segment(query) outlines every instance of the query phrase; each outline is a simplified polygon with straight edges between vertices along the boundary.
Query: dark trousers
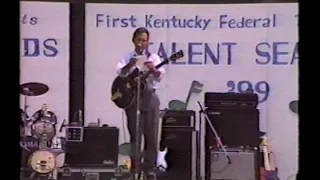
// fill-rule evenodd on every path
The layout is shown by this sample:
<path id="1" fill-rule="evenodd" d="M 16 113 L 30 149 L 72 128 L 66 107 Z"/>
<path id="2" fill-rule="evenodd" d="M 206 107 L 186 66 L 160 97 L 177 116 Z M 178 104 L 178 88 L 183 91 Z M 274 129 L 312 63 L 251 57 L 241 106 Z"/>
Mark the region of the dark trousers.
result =
<path id="1" fill-rule="evenodd" d="M 136 146 L 136 142 L 141 146 L 141 136 L 144 135 L 144 151 L 143 156 L 144 162 L 141 167 L 143 171 L 149 171 L 156 167 L 157 155 L 157 139 L 158 131 L 159 115 L 160 109 L 159 111 L 160 102 L 158 96 L 155 92 L 155 90 L 151 90 L 145 92 L 140 95 L 140 112 L 139 131 L 140 137 L 136 137 L 136 126 L 137 120 L 136 122 L 137 103 L 135 102 L 128 108 L 126 109 L 127 123 L 127 127 L 130 135 L 131 149 L 131 154 L 132 168 L 140 167 L 141 156 L 136 157 L 136 152 L 135 154 Z M 139 159 L 139 164 L 135 164 L 136 159 Z"/>

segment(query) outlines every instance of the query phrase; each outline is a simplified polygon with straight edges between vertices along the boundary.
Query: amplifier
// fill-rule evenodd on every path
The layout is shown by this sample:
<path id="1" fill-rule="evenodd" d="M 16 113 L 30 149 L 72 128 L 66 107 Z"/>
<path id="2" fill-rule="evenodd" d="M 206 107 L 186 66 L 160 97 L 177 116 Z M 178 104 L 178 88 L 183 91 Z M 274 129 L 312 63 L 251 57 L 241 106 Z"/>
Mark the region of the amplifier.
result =
<path id="1" fill-rule="evenodd" d="M 196 131 L 189 127 L 189 128 L 172 128 L 163 128 L 161 138 L 161 144 L 168 148 L 168 154 L 166 155 L 166 159 L 168 164 L 167 175 L 166 180 L 174 180 L 178 179 L 191 180 L 195 180 L 198 172 L 197 165 L 199 158 L 196 150 L 197 150 L 197 136 L 199 135 Z"/>
<path id="2" fill-rule="evenodd" d="M 231 164 L 228 164 L 228 159 L 223 151 L 219 150 L 212 149 L 210 152 L 209 162 L 206 162 L 210 165 L 206 167 L 207 172 L 205 173 L 211 176 L 205 178 L 208 180 L 256 180 L 258 176 L 258 170 L 257 155 L 257 151 L 252 149 L 234 148 L 232 149 L 239 149 L 236 151 L 227 151 L 228 155 L 231 161 Z"/>
<path id="3" fill-rule="evenodd" d="M 220 109 L 218 110 L 207 111 L 208 116 L 220 137 L 224 145 L 231 147 L 240 147 L 242 146 L 259 147 L 260 142 L 259 119 L 259 109 Z M 207 121 L 205 121 L 205 132 L 206 130 L 205 136 L 206 146 L 210 147 L 211 146 L 216 146 L 216 140 L 214 135 Z"/>
<path id="4" fill-rule="evenodd" d="M 209 108 L 216 107 L 227 107 L 246 108 L 256 108 L 258 104 L 258 95 L 255 93 L 226 93 L 210 92 L 206 92 L 205 95 L 204 105 Z"/>
<path id="5" fill-rule="evenodd" d="M 74 167 L 113 167 L 117 166 L 118 162 L 118 145 L 119 129 L 114 127 L 84 127 L 83 140 L 82 142 L 66 142 L 66 149 L 65 164 Z"/>
<path id="6" fill-rule="evenodd" d="M 189 110 L 165 110 L 165 113 L 163 117 L 163 127 L 194 127 L 195 125 L 195 111 Z"/>

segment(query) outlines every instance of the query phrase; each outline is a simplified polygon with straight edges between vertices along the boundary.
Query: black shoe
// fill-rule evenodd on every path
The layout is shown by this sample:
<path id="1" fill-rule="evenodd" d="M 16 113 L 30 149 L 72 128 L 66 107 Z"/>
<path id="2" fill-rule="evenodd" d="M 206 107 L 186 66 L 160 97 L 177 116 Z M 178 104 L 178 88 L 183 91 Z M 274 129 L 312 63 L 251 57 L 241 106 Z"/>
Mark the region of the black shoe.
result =
<path id="1" fill-rule="evenodd" d="M 146 175 L 146 179 L 149 180 L 157 180 L 157 176 L 156 172 L 150 171 L 152 172 L 148 172 Z"/>

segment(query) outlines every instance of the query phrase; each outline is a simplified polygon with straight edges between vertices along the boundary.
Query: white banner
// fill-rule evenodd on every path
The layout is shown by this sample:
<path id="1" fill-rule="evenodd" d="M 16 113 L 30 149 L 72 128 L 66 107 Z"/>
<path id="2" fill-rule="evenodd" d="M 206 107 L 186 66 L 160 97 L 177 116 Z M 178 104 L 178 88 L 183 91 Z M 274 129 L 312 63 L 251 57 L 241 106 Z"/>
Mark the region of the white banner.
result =
<path id="1" fill-rule="evenodd" d="M 110 99 L 111 84 L 116 76 L 115 68 L 119 58 L 132 50 L 133 46 L 131 40 L 133 31 L 140 26 L 148 28 L 151 33 L 149 51 L 156 52 L 165 57 L 180 49 L 184 50 L 186 56 L 175 64 L 166 66 L 167 73 L 158 92 L 160 96 L 162 108 L 173 108 L 187 104 L 188 109 L 199 111 L 196 101 L 204 102 L 203 92 L 242 92 L 250 86 L 259 95 L 260 121 L 262 131 L 267 131 L 272 143 L 279 167 L 280 179 L 285 179 L 290 175 L 297 172 L 298 164 L 298 116 L 290 110 L 289 105 L 291 101 L 298 100 L 298 55 L 297 48 L 298 42 L 297 19 L 298 9 L 297 4 L 282 4 L 204 5 L 132 5 L 110 4 L 86 4 L 86 65 L 85 112 L 87 121 L 95 121 L 99 117 L 106 124 L 123 127 L 122 111 L 116 107 Z M 203 84 L 202 93 L 193 93 L 189 102 L 185 102 L 188 92 L 192 93 L 194 88 L 199 88 L 199 84 Z M 124 141 L 121 136 L 120 141 Z"/>
<path id="2" fill-rule="evenodd" d="M 48 104 L 50 111 L 53 111 L 56 115 L 58 119 L 58 128 L 63 119 L 68 119 L 69 109 L 69 3 L 29 2 L 22 2 L 19 3 L 21 8 L 20 13 L 20 46 L 21 50 L 20 63 L 20 84 L 35 82 L 42 83 L 48 86 L 49 90 L 45 94 L 38 96 L 27 96 L 27 112 L 29 116 L 32 116 L 36 111 L 41 109 L 41 107 L 44 103 Z M 20 108 L 23 109 L 25 104 L 24 96 L 20 95 Z"/>

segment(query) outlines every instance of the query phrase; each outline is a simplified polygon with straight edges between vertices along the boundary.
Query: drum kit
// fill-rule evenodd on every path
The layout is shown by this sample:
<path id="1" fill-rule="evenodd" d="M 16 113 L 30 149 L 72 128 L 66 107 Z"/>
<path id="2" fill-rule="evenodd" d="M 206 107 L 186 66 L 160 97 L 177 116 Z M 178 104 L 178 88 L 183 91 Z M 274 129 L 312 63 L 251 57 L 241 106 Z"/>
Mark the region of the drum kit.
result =
<path id="1" fill-rule="evenodd" d="M 48 92 L 49 88 L 47 85 L 40 83 L 33 82 L 31 83 L 27 83 L 20 85 L 20 94 L 24 96 L 24 108 L 19 110 L 21 114 L 20 125 L 20 134 L 21 140 L 20 145 L 25 151 L 32 152 L 27 158 L 26 165 L 30 167 L 33 172 L 30 178 L 35 177 L 35 175 L 42 176 L 42 177 L 46 176 L 45 180 L 52 178 L 52 175 L 56 168 L 61 166 L 64 164 L 56 161 L 61 155 L 65 154 L 64 152 L 65 139 L 62 137 L 57 137 L 56 127 L 57 121 L 56 114 L 50 111 L 47 104 L 43 104 L 40 110 L 36 111 L 30 118 L 28 115 L 27 110 L 28 106 L 27 102 L 29 97 L 42 95 Z M 61 130 L 64 125 L 61 125 L 60 130 Z M 55 143 L 52 142 L 55 137 Z M 29 134 L 27 133 L 29 129 Z"/>

